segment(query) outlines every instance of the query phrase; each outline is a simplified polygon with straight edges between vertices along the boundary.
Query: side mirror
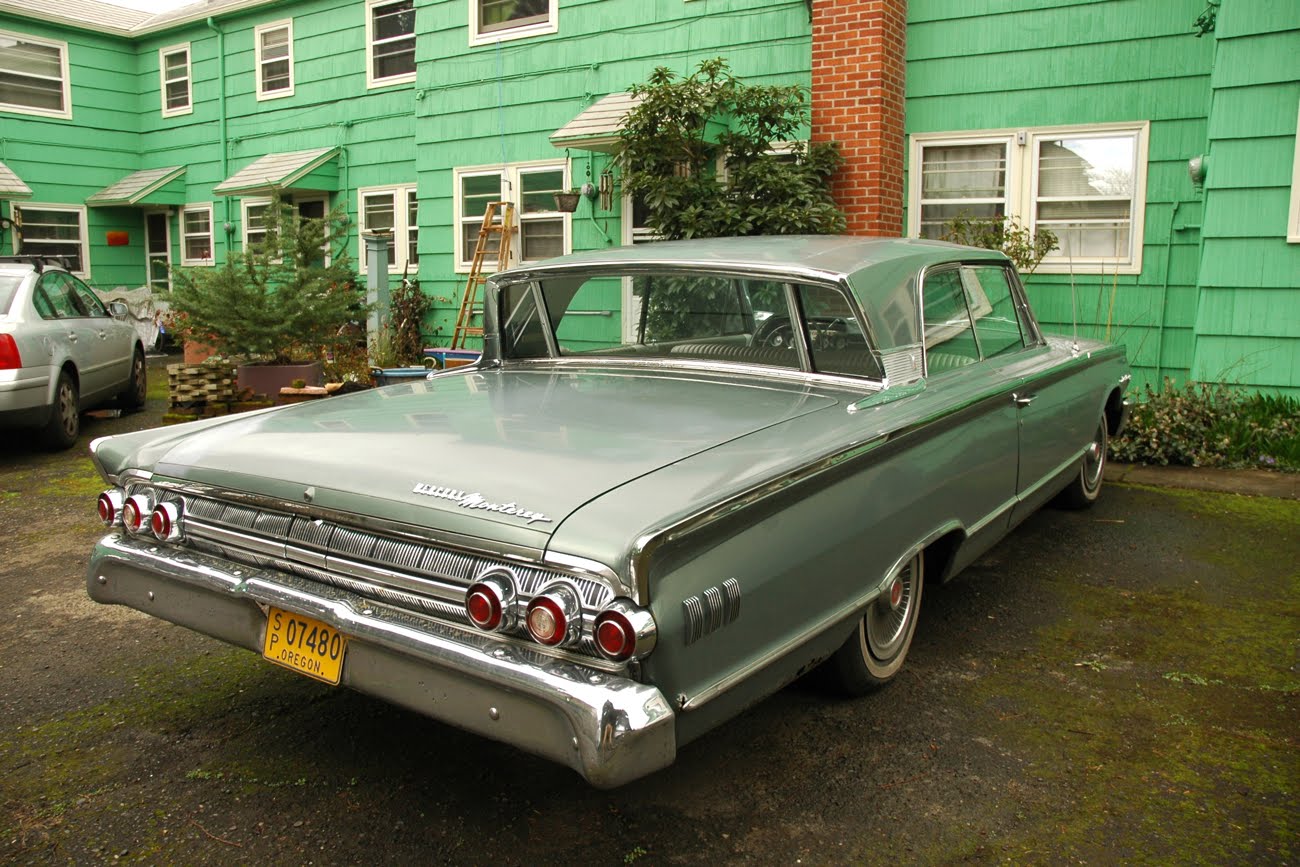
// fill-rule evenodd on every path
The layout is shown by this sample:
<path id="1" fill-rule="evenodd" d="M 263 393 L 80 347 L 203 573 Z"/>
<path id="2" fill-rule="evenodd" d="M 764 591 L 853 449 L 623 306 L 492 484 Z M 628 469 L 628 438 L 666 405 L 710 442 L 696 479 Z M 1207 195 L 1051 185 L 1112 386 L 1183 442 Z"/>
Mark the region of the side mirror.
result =
<path id="1" fill-rule="evenodd" d="M 125 319 L 129 317 L 130 313 L 127 304 L 121 301 L 112 301 L 107 306 L 112 317 L 118 319 Z"/>

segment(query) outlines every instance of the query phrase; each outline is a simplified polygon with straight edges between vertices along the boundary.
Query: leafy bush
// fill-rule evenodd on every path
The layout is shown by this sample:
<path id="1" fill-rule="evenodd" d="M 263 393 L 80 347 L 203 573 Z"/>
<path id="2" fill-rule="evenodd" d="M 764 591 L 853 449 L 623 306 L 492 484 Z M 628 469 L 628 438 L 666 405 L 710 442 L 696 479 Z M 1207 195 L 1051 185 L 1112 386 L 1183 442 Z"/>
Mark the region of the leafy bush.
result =
<path id="1" fill-rule="evenodd" d="M 1002 251 L 1010 258 L 1020 273 L 1028 275 L 1033 273 L 1046 255 L 1058 246 L 1060 240 L 1050 229 L 1039 228 L 1035 234 L 1011 216 L 973 217 L 964 212 L 944 224 L 943 240 L 964 245 Z"/>
<path id="2" fill-rule="evenodd" d="M 844 161 L 834 143 L 806 143 L 800 140 L 809 118 L 806 92 L 797 86 L 748 85 L 731 75 L 727 63 L 721 57 L 701 62 L 696 72 L 682 78 L 663 66 L 655 69 L 646 83 L 633 86 L 630 91 L 642 100 L 624 119 L 619 152 L 624 191 L 646 203 L 646 226 L 662 239 L 789 234 L 833 234 L 844 231 L 845 218 L 830 194 L 830 178 Z M 782 153 L 774 153 L 773 146 L 789 142 Z"/>
<path id="3" fill-rule="evenodd" d="M 1147 385 L 1142 401 L 1134 406 L 1126 433 L 1111 441 L 1110 454 L 1115 460 L 1148 464 L 1211 467 L 1255 466 L 1300 471 L 1300 401 L 1282 396 L 1244 393 L 1222 383 L 1191 382 L 1179 387 L 1167 376 L 1158 391 Z"/>
<path id="4" fill-rule="evenodd" d="M 175 268 L 173 289 L 167 298 L 190 338 L 215 347 L 222 355 L 280 363 L 321 358 L 322 350 L 343 341 L 346 323 L 365 316 L 365 304 L 346 250 L 346 217 L 338 209 L 324 219 L 300 219 L 293 207 L 276 198 L 269 205 L 265 216 L 266 240 L 249 245 L 248 250 L 231 252 L 222 266 Z M 327 265 L 324 253 L 327 242 L 334 248 Z"/>

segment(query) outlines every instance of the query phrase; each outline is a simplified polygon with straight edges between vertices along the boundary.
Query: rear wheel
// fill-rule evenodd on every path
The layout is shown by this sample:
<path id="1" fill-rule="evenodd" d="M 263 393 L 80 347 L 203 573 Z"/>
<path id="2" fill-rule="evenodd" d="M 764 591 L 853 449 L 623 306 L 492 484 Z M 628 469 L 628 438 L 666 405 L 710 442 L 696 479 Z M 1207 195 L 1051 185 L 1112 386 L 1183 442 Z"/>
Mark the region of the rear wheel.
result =
<path id="1" fill-rule="evenodd" d="M 70 448 L 77 440 L 80 430 L 80 419 L 79 396 L 77 384 L 66 371 L 61 371 L 56 387 L 54 401 L 49 419 L 43 432 L 42 439 L 49 448 L 59 450 Z"/>
<path id="2" fill-rule="evenodd" d="M 1080 461 L 1078 474 L 1056 498 L 1056 504 L 1070 509 L 1082 509 L 1091 507 L 1099 497 L 1103 483 L 1108 441 L 1108 431 L 1104 416 L 1100 421 L 1092 443 L 1087 447 Z"/>
<path id="3" fill-rule="evenodd" d="M 895 572 L 882 595 L 875 600 L 864 614 L 853 634 L 828 662 L 837 684 L 848 695 L 862 695 L 879 688 L 892 680 L 903 665 L 917 625 L 923 584 L 923 553 L 919 552 Z"/>
<path id="4" fill-rule="evenodd" d="M 131 367 L 130 378 L 126 387 L 119 395 L 119 402 L 124 408 L 136 409 L 144 405 L 147 389 L 147 373 L 145 356 L 142 350 L 137 347 L 134 352 Z"/>

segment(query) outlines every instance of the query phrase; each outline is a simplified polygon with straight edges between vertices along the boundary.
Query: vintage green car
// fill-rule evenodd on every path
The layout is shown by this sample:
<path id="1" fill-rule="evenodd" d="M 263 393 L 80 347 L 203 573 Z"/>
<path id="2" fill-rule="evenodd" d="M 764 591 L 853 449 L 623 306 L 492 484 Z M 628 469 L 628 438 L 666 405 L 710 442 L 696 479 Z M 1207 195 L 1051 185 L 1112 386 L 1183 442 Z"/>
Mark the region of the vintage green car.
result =
<path id="1" fill-rule="evenodd" d="M 484 354 L 477 364 L 345 397 L 96 440 L 93 459 L 111 486 L 99 499 L 99 516 L 109 528 L 88 565 L 88 592 L 99 602 L 128 606 L 263 654 L 269 660 L 325 682 L 349 686 L 575 768 L 596 786 L 616 786 L 665 766 L 683 745 L 822 662 L 850 695 L 888 683 L 904 662 L 917 622 L 923 583 L 948 580 L 1049 498 L 1084 507 L 1099 495 L 1108 439 L 1124 425 L 1129 372 L 1123 348 L 1042 335 L 1012 265 L 999 253 L 922 240 L 789 237 L 659 243 L 577 255 L 499 273 L 486 287 Z"/>

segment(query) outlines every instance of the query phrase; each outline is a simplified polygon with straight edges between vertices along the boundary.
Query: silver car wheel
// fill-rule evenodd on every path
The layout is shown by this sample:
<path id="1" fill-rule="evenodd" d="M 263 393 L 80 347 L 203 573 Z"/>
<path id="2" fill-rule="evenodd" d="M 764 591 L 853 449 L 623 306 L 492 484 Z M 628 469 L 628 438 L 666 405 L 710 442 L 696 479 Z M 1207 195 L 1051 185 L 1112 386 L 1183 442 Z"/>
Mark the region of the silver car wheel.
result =
<path id="1" fill-rule="evenodd" d="M 43 431 L 43 438 L 47 446 L 56 449 L 65 449 L 74 445 L 80 432 L 80 412 L 78 388 L 72 377 L 66 372 L 60 372 L 49 419 Z"/>
<path id="2" fill-rule="evenodd" d="M 883 592 L 864 613 L 852 634 L 828 662 L 827 667 L 840 690 L 849 695 L 860 696 L 879 688 L 891 681 L 904 664 L 917 625 L 924 577 L 923 552 L 917 552 L 893 573 Z"/>
<path id="3" fill-rule="evenodd" d="M 1085 451 L 1081 461 L 1080 480 L 1082 492 L 1090 499 L 1095 499 L 1101 487 L 1104 473 L 1108 440 L 1105 422 L 1099 424 L 1094 440 Z"/>
<path id="4" fill-rule="evenodd" d="M 891 580 L 884 593 L 871 606 L 864 615 L 859 632 L 863 662 L 873 676 L 883 679 L 890 677 L 900 668 L 914 632 L 919 609 L 922 583 L 922 554 L 918 554 L 901 567 Z"/>
<path id="5" fill-rule="evenodd" d="M 1079 461 L 1079 469 L 1070 482 L 1060 493 L 1055 500 L 1056 504 L 1062 507 L 1072 509 L 1083 509 L 1091 507 L 1099 498 L 1104 480 L 1108 443 L 1108 430 L 1106 418 L 1100 420 L 1093 440 L 1085 449 Z"/>

